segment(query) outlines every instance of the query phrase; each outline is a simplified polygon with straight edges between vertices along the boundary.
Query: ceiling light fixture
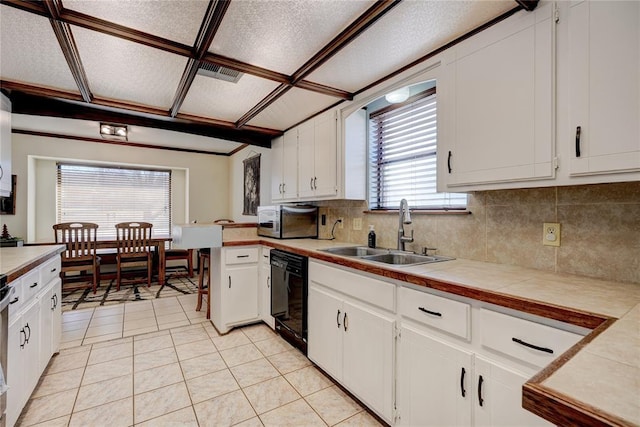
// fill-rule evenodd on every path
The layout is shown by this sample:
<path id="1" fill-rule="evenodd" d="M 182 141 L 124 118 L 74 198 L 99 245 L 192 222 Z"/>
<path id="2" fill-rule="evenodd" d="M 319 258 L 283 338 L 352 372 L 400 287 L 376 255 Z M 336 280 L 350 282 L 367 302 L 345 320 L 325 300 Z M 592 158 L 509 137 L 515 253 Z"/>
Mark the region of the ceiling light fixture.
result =
<path id="1" fill-rule="evenodd" d="M 400 103 L 405 101 L 409 98 L 410 94 L 410 89 L 408 86 L 396 90 L 385 95 L 385 99 L 390 103 L 394 104 L 396 103 Z"/>
<path id="2" fill-rule="evenodd" d="M 127 126 L 123 125 L 119 125 L 104 123 L 100 123 L 100 134 L 102 138 L 106 139 L 123 140 L 127 141 L 128 131 Z"/>

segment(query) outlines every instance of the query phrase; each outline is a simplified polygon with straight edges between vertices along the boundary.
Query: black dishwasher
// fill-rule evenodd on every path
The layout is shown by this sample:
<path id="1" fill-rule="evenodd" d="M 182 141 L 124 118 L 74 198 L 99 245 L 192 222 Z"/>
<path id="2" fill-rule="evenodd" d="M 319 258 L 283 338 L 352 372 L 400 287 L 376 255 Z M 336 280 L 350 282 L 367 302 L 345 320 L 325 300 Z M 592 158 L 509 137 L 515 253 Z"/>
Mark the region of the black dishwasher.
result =
<path id="1" fill-rule="evenodd" d="M 276 249 L 270 250 L 271 268 L 271 315 L 275 318 L 276 330 L 281 336 L 295 347 L 301 350 L 306 356 L 307 350 L 307 326 L 308 258 L 306 257 Z"/>

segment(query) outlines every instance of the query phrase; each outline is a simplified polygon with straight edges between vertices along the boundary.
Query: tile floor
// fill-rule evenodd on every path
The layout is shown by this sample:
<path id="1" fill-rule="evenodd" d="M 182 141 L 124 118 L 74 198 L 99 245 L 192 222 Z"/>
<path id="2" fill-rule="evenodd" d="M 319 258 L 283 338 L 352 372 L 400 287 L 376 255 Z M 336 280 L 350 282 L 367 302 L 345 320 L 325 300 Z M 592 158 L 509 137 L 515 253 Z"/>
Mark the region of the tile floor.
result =
<path id="1" fill-rule="evenodd" d="M 378 422 L 313 366 L 310 361 L 263 324 L 243 327 L 221 337 L 206 318 L 195 315 L 189 296 L 131 303 L 76 312 L 64 313 L 65 347 L 50 362 L 19 421 L 17 426 L 218 426 L 231 425 L 254 426 L 379 426 Z"/>

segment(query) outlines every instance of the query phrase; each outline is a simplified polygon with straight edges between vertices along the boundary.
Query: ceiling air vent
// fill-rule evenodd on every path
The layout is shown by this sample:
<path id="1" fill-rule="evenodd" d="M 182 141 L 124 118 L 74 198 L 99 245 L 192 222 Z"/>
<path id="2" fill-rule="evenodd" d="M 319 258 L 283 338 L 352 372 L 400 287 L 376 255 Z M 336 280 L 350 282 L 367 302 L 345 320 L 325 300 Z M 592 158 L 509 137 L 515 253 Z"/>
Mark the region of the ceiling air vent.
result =
<path id="1" fill-rule="evenodd" d="M 221 66 L 208 63 L 202 63 L 199 68 L 197 74 L 233 83 L 237 83 L 241 77 L 242 77 L 243 73 L 232 69 Z"/>

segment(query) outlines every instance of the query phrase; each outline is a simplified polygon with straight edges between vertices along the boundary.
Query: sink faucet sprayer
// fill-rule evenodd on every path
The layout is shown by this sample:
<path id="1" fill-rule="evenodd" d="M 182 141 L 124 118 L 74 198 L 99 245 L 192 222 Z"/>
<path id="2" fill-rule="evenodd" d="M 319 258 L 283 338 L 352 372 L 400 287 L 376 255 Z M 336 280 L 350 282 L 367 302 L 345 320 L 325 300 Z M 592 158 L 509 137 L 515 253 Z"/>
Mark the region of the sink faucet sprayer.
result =
<path id="1" fill-rule="evenodd" d="M 407 200 L 403 198 L 400 203 L 399 214 L 398 241 L 397 239 L 397 249 L 404 251 L 406 242 L 413 242 L 413 230 L 411 230 L 411 237 L 404 236 L 404 224 L 411 224 L 411 218 Z"/>

